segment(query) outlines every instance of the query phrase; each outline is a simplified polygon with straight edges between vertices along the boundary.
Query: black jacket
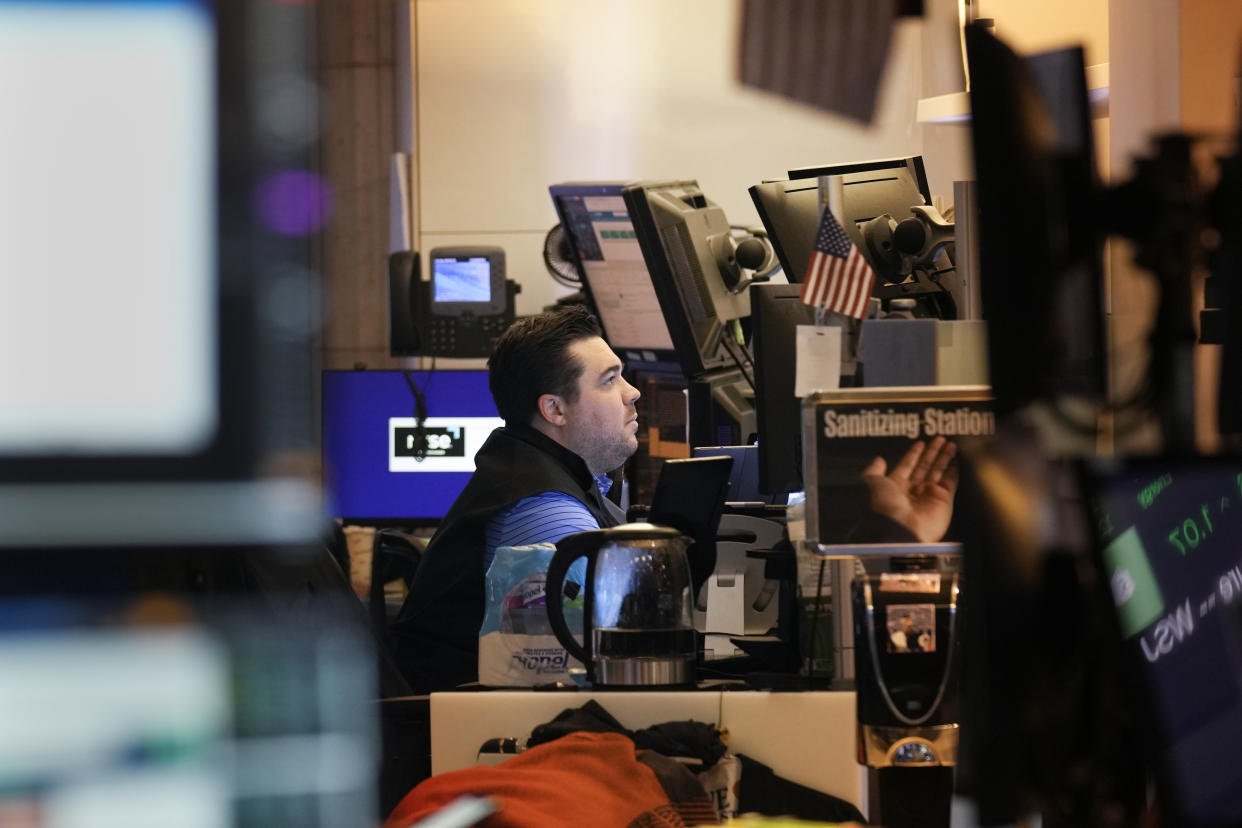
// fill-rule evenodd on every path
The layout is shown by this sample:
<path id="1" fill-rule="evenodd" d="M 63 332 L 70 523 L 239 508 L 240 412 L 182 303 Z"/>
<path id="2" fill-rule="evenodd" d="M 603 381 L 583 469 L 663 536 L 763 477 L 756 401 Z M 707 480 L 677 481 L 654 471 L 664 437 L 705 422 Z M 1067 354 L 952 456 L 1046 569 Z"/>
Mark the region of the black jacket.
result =
<path id="1" fill-rule="evenodd" d="M 531 427 L 505 427 L 494 430 L 475 457 L 476 471 L 449 510 L 424 553 L 407 598 L 392 629 L 397 661 L 410 684 L 419 692 L 448 689 L 477 679 L 478 636 L 484 613 L 484 558 L 487 524 L 494 515 L 522 499 L 550 491 L 561 492 L 583 503 L 603 528 L 620 524 L 625 519 L 619 508 L 602 497 L 595 480 L 580 457 Z"/>

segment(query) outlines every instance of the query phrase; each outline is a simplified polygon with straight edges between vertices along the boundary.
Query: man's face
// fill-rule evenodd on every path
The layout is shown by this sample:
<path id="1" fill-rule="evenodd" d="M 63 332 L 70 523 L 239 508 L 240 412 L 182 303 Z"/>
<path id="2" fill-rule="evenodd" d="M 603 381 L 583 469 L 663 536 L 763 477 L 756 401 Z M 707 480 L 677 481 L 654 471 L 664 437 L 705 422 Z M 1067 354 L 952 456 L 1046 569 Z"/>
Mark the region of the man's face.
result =
<path id="1" fill-rule="evenodd" d="M 576 401 L 564 404 L 565 424 L 561 431 L 566 447 L 581 456 L 593 474 L 603 474 L 620 467 L 636 450 L 638 425 L 635 404 L 641 393 L 621 376 L 622 363 L 601 338 L 594 337 L 573 342 L 568 352 L 583 368 L 577 384 L 578 394 Z"/>

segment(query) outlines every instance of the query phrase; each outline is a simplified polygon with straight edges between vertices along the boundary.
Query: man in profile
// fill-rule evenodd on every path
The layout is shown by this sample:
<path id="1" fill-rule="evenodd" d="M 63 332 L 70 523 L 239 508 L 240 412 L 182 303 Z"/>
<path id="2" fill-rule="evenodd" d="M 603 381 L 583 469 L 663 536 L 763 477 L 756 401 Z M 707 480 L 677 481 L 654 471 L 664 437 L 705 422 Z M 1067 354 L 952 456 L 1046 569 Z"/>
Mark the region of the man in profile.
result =
<path id="1" fill-rule="evenodd" d="M 427 547 L 393 631 L 397 660 L 415 691 L 445 690 L 477 679 L 478 635 L 484 612 L 484 575 L 497 548 L 557 541 L 567 535 L 624 523 L 624 512 L 606 497 L 612 482 L 609 476 L 637 450 L 637 401 L 641 393 L 622 377 L 622 363 L 604 340 L 596 318 L 579 305 L 516 321 L 499 339 L 488 362 L 489 388 L 505 425 L 493 432 L 475 456 L 476 470 Z"/>

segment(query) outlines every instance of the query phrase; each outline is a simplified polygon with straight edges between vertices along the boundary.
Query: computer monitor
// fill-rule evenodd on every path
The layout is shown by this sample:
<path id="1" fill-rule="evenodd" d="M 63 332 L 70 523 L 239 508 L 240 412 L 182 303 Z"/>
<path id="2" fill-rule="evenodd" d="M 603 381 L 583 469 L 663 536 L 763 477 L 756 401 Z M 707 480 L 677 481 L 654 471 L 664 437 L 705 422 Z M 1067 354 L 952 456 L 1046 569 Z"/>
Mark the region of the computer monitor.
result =
<path id="1" fill-rule="evenodd" d="M 311 314 L 288 311 L 312 296 L 310 254 L 327 193 L 326 182 L 304 169 L 315 154 L 315 94 L 298 98 L 299 116 L 282 121 L 279 141 L 270 139 L 270 114 L 258 102 L 284 82 L 313 90 L 306 48 L 312 14 L 307 6 L 172 1 L 156 3 L 70 3 L 0 4 L 0 30 L 21 41 L 21 49 L 0 48 L 0 72 L 26 80 L 0 89 L 0 104 L 11 115 L 0 139 L 0 271 L 13 275 L 0 336 L 0 375 L 5 376 L 6 400 L 0 412 L 0 483 L 18 491 L 35 481 L 59 484 L 174 481 L 187 493 L 200 481 L 251 479 L 265 452 L 305 449 L 311 440 Z M 104 103 L 117 117 L 96 120 L 89 143 L 74 137 L 83 116 Z M 57 253 L 70 239 L 83 257 Z M 53 199 L 56 209 L 30 209 Z M 116 526 L 131 519 L 117 511 Z"/>
<path id="2" fill-rule="evenodd" d="M 635 184 L 625 187 L 622 193 L 679 362 L 688 378 L 723 369 L 740 369 L 749 374 L 736 333 L 736 321 L 750 316 L 749 297 L 743 286 L 727 284 L 719 252 L 728 247 L 734 235 L 723 209 L 707 198 L 694 180 Z"/>
<path id="3" fill-rule="evenodd" d="M 1242 778 L 1233 759 L 1242 730 L 1242 572 L 1236 553 L 1242 543 L 1242 525 L 1234 516 L 1242 505 L 1242 462 L 1237 458 L 1132 459 L 1121 464 L 1094 462 L 1087 473 L 1087 486 L 1100 543 L 1097 550 L 1098 580 L 1115 608 L 1117 639 L 1128 672 L 1119 679 L 1142 702 L 1137 706 L 1139 733 L 1146 745 L 1145 755 L 1155 774 L 1164 817 L 1170 825 L 1242 825 Z"/>
<path id="4" fill-rule="evenodd" d="M 485 371 L 448 371 L 404 373 L 400 371 L 325 371 L 322 378 L 325 514 L 353 523 L 386 524 L 429 522 L 443 517 L 474 471 L 473 457 L 492 430 L 503 424 L 492 401 Z M 427 447 L 426 456 L 419 459 L 414 448 L 418 442 L 414 394 L 408 382 L 413 381 L 426 397 L 427 416 L 423 423 Z"/>
<path id="5" fill-rule="evenodd" d="M 999 414 L 1068 395 L 1098 400 L 1105 396 L 1106 350 L 1104 344 L 1102 230 L 1095 173 L 1094 144 L 1082 49 L 1067 49 L 1030 57 L 1020 56 L 981 26 L 968 26 L 965 35 L 971 83 L 972 133 L 978 193 L 982 315 L 988 323 L 988 352 L 992 386 Z"/>
<path id="6" fill-rule="evenodd" d="M 1242 825 L 1242 781 L 1233 758 L 1242 728 L 1242 576 L 1237 551 L 1242 543 L 1242 460 L 1236 457 L 1090 458 L 1077 466 L 1048 462 L 1041 446 L 1009 436 L 966 458 L 954 508 L 964 510 L 963 567 L 970 586 L 963 594 L 964 673 L 960 765 L 980 825 L 1011 824 L 1035 808 L 1062 824 L 1096 824 L 1103 813 L 1118 813 L 1118 824 L 1142 824 L 1142 814 L 1159 813 L 1159 824 L 1186 826 Z"/>
<path id="7" fill-rule="evenodd" d="M 757 396 L 756 411 L 759 462 L 758 479 L 759 491 L 770 496 L 802 490 L 802 444 L 801 399 L 795 395 L 796 367 L 796 326 L 814 324 L 814 309 L 800 300 L 800 285 L 752 285 L 750 289 L 752 312 L 751 320 Z"/>
<path id="8" fill-rule="evenodd" d="M 623 183 L 566 183 L 550 186 L 550 194 L 573 255 L 585 293 L 598 314 L 606 339 L 613 348 L 630 361 L 673 362 L 673 344 L 632 223 L 622 196 Z"/>
<path id="9" fill-rule="evenodd" d="M 754 444 L 733 446 L 700 446 L 693 450 L 693 457 L 724 456 L 732 458 L 733 464 L 730 474 L 728 497 L 728 502 L 753 504 L 758 503 L 771 504 L 779 502 L 770 497 L 766 497 L 760 492 L 758 480 L 759 476 L 758 445 Z"/>
<path id="10" fill-rule="evenodd" d="M 778 258 L 787 281 L 792 284 L 803 282 L 813 253 L 820 214 L 818 184 L 817 178 L 763 182 L 749 188 L 750 195 Z"/>
<path id="11" fill-rule="evenodd" d="M 805 215 L 797 222 L 768 231 L 780 234 L 782 246 L 793 243 L 785 239 L 793 233 L 805 232 L 808 195 L 792 186 L 817 181 L 820 188 L 839 192 L 842 215 L 838 216 L 851 241 L 865 256 L 878 276 L 872 295 L 886 303 L 893 298 L 916 298 L 921 315 L 944 319 L 956 319 L 958 302 L 952 296 L 958 285 L 952 263 L 943 249 L 929 250 L 931 260 L 907 272 L 888 223 L 875 221 L 887 215 L 895 222 L 921 218 L 914 208 L 931 205 L 931 195 L 922 158 L 914 156 L 794 169 L 788 172 L 790 182 L 783 197 L 796 198 Z M 805 273 L 805 261 L 801 273 L 788 275 L 789 282 L 800 281 Z M 815 211 L 818 223 L 819 207 L 829 199 L 819 193 Z M 919 224 L 929 236 L 935 230 L 922 219 Z"/>
<path id="12" fill-rule="evenodd" d="M 747 443 L 754 434 L 754 377 L 741 322 L 750 316 L 748 283 L 765 280 L 778 264 L 769 244 L 747 233 L 735 233 L 721 208 L 705 196 L 695 180 L 640 182 L 624 187 L 623 194 L 680 366 L 688 382 L 689 427 L 691 446 Z"/>
<path id="13" fill-rule="evenodd" d="M 798 168 L 787 172 L 791 181 L 817 179 L 823 176 L 840 176 L 846 193 L 845 217 L 857 224 L 887 212 L 896 205 L 903 205 L 906 209 L 915 204 L 931 204 L 931 195 L 922 156 L 882 159 Z"/>
<path id="14" fill-rule="evenodd" d="M 330 613 L 318 601 L 284 609 L 262 599 L 235 602 L 184 600 L 153 590 L 118 599 L 26 596 L 0 603 L 0 658 L 6 666 L 0 745 L 5 773 L 5 825 L 47 825 L 318 826 L 359 824 L 378 811 L 380 743 L 374 635 L 345 607 Z"/>

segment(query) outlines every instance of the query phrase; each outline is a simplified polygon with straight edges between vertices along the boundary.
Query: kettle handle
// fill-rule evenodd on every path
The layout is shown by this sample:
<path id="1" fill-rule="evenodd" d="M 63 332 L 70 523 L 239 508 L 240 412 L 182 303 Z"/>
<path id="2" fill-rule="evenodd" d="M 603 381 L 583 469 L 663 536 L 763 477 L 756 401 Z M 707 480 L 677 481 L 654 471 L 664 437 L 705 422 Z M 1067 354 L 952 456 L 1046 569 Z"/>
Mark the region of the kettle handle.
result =
<path id="1" fill-rule="evenodd" d="M 563 547 L 558 544 L 557 548 L 548 565 L 545 590 L 547 615 L 553 632 L 561 644 L 586 667 L 589 675 L 592 671 L 591 656 L 589 651 L 591 636 L 591 621 L 589 612 L 583 612 L 583 645 L 576 641 L 565 620 L 563 604 L 564 580 L 570 566 L 573 562 L 582 557 L 593 558 L 594 550 L 583 551 L 579 548 L 571 548 Z M 584 593 L 587 587 L 584 583 L 583 587 Z"/>

